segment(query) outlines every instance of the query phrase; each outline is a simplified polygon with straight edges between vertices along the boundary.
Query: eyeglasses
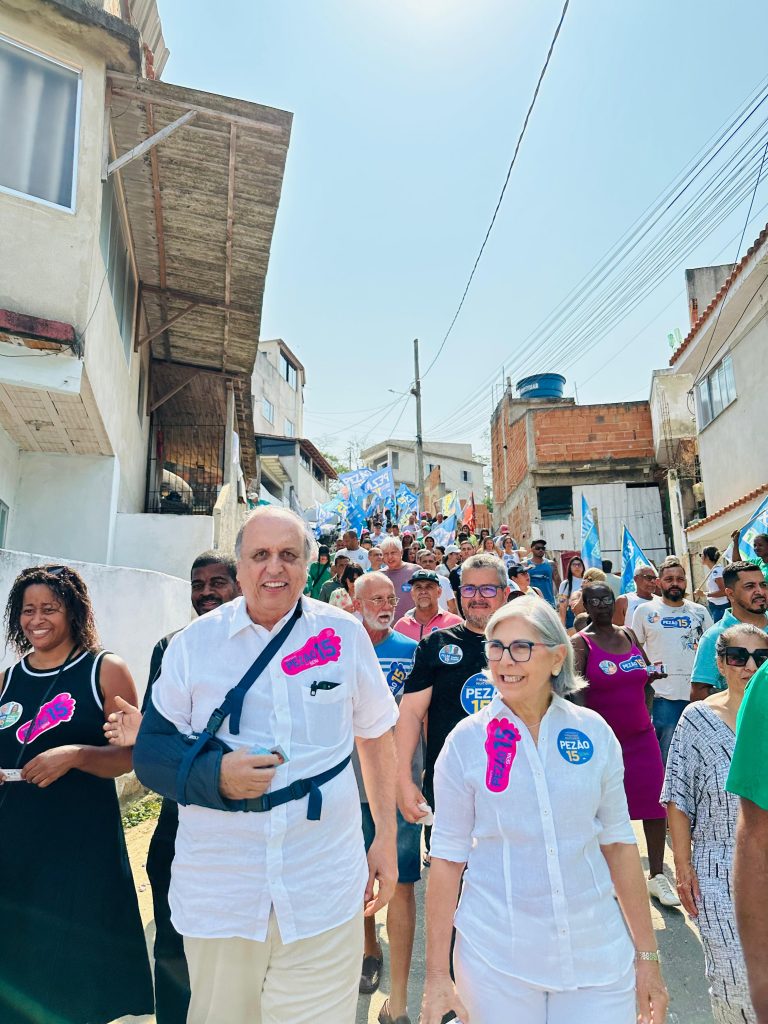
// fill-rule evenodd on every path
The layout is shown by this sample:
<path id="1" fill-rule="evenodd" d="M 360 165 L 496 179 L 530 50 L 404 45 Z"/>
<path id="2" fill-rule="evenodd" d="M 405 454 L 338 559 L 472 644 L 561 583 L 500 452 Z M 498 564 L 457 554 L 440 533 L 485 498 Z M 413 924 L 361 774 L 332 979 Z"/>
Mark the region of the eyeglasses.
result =
<path id="1" fill-rule="evenodd" d="M 486 657 L 489 662 L 497 662 L 501 660 L 505 651 L 507 651 L 512 661 L 518 663 L 525 663 L 530 661 L 533 647 L 549 647 L 550 645 L 530 641 L 520 640 L 513 641 L 507 646 L 496 640 L 487 640 L 484 645 Z"/>
<path id="2" fill-rule="evenodd" d="M 609 607 L 614 604 L 614 599 L 613 595 L 607 595 L 603 597 L 586 597 L 583 599 L 586 606 L 591 607 Z"/>
<path id="3" fill-rule="evenodd" d="M 728 666 L 735 667 L 745 667 L 750 657 L 753 659 L 756 668 L 758 668 L 768 660 L 768 649 L 759 649 L 754 651 L 750 651 L 743 647 L 729 646 L 724 649 L 725 662 Z"/>
<path id="4" fill-rule="evenodd" d="M 397 604 L 397 599 L 394 595 L 386 598 L 379 597 L 371 598 L 363 598 L 362 600 L 376 608 L 386 605 L 394 608 Z"/>
<path id="5" fill-rule="evenodd" d="M 640 574 L 637 578 L 649 582 L 655 582 L 657 578 L 655 574 Z"/>
<path id="6" fill-rule="evenodd" d="M 487 585 L 482 585 L 478 586 L 469 584 L 461 585 L 459 589 L 462 597 L 471 598 L 475 596 L 479 593 L 483 598 L 493 598 L 499 590 L 505 589 L 501 586 Z"/>

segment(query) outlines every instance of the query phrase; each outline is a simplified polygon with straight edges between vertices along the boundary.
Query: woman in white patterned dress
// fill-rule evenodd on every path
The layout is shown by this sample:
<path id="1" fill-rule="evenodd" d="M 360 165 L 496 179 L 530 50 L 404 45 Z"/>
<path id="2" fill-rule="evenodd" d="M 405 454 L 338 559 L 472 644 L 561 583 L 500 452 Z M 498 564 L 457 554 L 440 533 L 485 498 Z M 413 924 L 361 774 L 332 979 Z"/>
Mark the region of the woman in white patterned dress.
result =
<path id="1" fill-rule="evenodd" d="M 735 740 L 736 717 L 746 689 L 757 668 L 768 658 L 768 636 L 754 625 L 740 624 L 724 631 L 717 639 L 717 664 L 728 688 L 686 708 L 675 731 L 669 753 L 661 802 L 666 803 L 674 856 L 678 894 L 686 911 L 695 919 L 701 935 L 714 1019 L 718 1024 L 755 1024 L 756 1018 L 749 995 L 745 965 L 734 916 L 732 886 L 732 866 L 739 798 L 724 791 Z"/>

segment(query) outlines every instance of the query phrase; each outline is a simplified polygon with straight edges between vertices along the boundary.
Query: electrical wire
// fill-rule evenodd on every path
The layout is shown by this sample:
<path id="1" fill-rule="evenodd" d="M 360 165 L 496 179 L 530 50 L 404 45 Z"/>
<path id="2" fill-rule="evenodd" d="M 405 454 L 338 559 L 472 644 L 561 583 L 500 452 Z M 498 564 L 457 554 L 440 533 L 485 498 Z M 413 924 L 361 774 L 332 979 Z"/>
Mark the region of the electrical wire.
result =
<path id="1" fill-rule="evenodd" d="M 545 61 L 540 72 L 536 86 L 519 134 L 508 170 L 489 225 L 470 273 L 462 296 L 450 324 L 434 357 L 421 377 L 422 381 L 427 377 L 440 356 L 460 314 L 499 213 L 525 134 L 545 76 L 571 0 L 565 0 Z"/>

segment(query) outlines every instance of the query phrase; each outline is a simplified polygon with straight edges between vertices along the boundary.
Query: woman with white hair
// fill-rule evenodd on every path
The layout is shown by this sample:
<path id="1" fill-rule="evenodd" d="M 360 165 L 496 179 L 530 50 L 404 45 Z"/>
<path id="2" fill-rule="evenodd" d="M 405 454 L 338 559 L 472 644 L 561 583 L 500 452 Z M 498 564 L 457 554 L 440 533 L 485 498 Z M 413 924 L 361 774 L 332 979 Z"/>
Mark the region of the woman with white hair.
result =
<path id="1" fill-rule="evenodd" d="M 571 643 L 557 613 L 545 601 L 525 596 L 496 612 L 486 626 L 486 653 L 497 694 L 485 708 L 461 722 L 449 736 L 436 765 L 434 783 L 436 810 L 427 903 L 427 975 L 422 1012 L 423 1024 L 437 1024 L 450 1009 L 469 1024 L 493 1024 L 504 1018 L 519 1024 L 629 1024 L 665 1021 L 668 998 L 661 974 L 644 879 L 624 794 L 621 750 L 613 732 L 598 714 L 563 699 L 585 685 L 574 673 Z M 451 935 L 456 928 L 454 959 L 455 985 L 450 976 Z M 461 900 L 453 918 L 463 875 Z"/>

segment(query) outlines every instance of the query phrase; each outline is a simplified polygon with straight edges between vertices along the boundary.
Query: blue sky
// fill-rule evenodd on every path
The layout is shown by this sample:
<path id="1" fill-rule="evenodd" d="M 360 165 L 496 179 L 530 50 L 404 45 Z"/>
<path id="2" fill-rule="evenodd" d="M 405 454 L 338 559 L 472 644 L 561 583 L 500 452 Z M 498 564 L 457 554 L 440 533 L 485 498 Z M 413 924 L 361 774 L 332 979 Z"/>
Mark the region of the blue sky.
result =
<path id="1" fill-rule="evenodd" d="M 282 337 L 307 366 L 305 436 L 339 453 L 389 437 L 414 435 L 414 402 L 398 402 L 412 382 L 412 338 L 420 337 L 423 369 L 430 363 L 451 321 L 496 202 L 528 103 L 562 6 L 559 0 L 327 0 L 158 0 L 170 57 L 165 80 L 292 110 L 293 131 L 265 295 L 262 337 Z M 545 370 L 563 372 L 583 403 L 647 398 L 652 369 L 669 361 L 668 331 L 688 328 L 683 272 L 685 267 L 732 261 L 750 197 L 709 238 L 680 254 L 663 282 L 589 351 L 567 367 L 543 344 L 520 356 L 521 345 L 629 228 L 764 77 L 768 4 L 749 0 L 730 6 L 708 0 L 646 0 L 642 5 L 605 0 L 573 0 L 496 225 L 457 325 L 423 387 L 425 437 L 473 443 L 482 452 L 492 405 L 491 379 L 498 390 L 504 364 L 516 378 Z M 768 219 L 767 181 L 759 188 L 742 252 Z"/>

